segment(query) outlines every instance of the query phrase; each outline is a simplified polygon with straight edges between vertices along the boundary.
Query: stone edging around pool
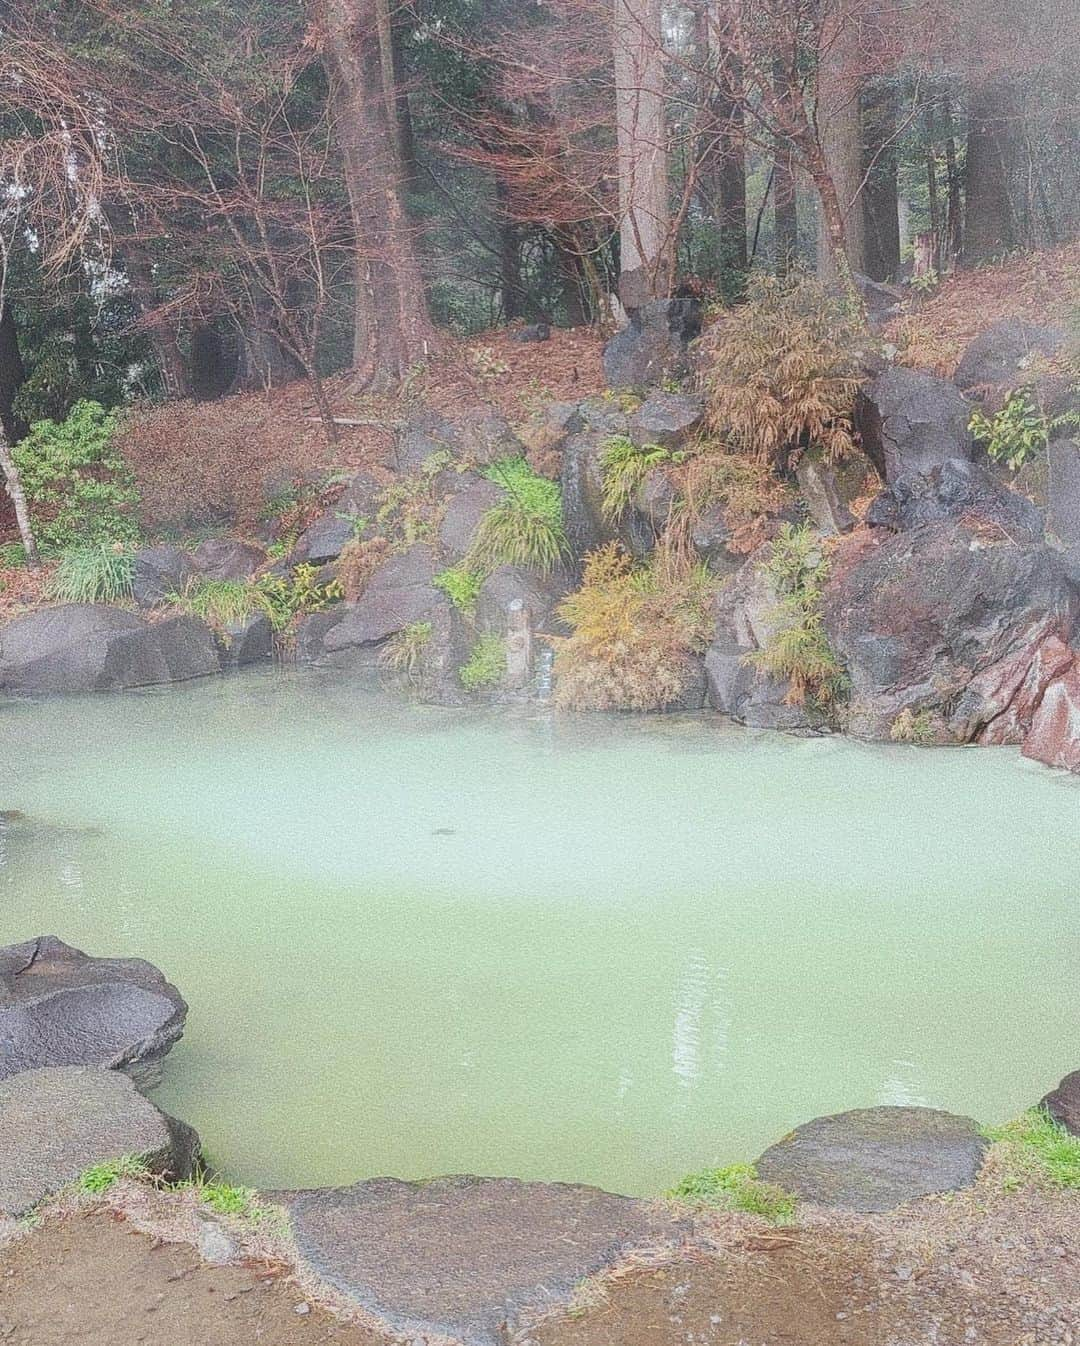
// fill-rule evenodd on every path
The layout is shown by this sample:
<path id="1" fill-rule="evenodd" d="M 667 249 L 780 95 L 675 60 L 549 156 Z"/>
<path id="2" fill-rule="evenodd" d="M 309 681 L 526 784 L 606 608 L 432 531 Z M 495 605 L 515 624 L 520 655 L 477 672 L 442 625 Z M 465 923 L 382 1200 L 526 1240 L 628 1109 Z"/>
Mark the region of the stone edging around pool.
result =
<path id="1" fill-rule="evenodd" d="M 497 1346 L 524 1324 L 570 1303 L 579 1284 L 629 1259 L 673 1256 L 693 1236 L 693 1222 L 684 1206 L 621 1196 L 579 1185 L 453 1175 L 418 1183 L 378 1177 L 344 1187 L 265 1194 L 286 1211 L 300 1273 L 330 1288 L 337 1299 L 400 1334 L 430 1333 L 471 1346 Z M 192 1128 L 165 1115 L 138 1091 L 160 1078 L 160 1061 L 181 1035 L 188 1006 L 154 966 L 137 960 L 91 958 L 51 936 L 0 949 L 0 1222 L 18 1220 L 94 1167 L 125 1158 L 138 1160 L 151 1174 L 172 1182 L 187 1179 L 198 1165 L 199 1141 Z M 759 1157 L 758 1177 L 813 1205 L 850 1212 L 884 1213 L 913 1198 L 969 1188 L 978 1178 L 988 1143 L 973 1120 L 926 1108 L 878 1107 L 814 1119 L 790 1133 Z M 1080 1070 L 1041 1101 L 1056 1121 L 1080 1135 Z M 229 1239 L 212 1221 L 199 1236 L 200 1249 L 209 1260 L 229 1257 Z"/>

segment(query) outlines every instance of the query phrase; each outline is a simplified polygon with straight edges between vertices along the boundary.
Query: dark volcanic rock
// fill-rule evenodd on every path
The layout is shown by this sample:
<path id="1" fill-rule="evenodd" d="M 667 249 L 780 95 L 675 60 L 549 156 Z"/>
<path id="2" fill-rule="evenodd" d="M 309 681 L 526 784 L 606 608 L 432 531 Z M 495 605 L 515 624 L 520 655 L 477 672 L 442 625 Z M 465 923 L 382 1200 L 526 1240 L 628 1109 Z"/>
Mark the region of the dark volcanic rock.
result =
<path id="1" fill-rule="evenodd" d="M 152 1173 L 174 1182 L 189 1178 L 199 1151 L 199 1138 L 191 1128 L 165 1115 L 137 1091 L 133 1080 L 116 1072 L 84 1067 L 63 1067 L 28 1071 L 0 1082 L 0 1215 L 18 1218 L 74 1181 L 90 1166 L 124 1158 L 139 1161 Z"/>
<path id="2" fill-rule="evenodd" d="M 700 335 L 702 314 L 700 303 L 693 299 L 655 300 L 631 311 L 628 324 L 607 343 L 603 355 L 605 378 L 611 388 L 642 388 L 656 385 L 669 375 L 682 373 L 686 366 L 687 346 Z"/>
<path id="3" fill-rule="evenodd" d="M 769 1150 L 756 1162 L 759 1176 L 810 1202 L 829 1207 L 864 1212 L 884 1212 L 916 1197 L 957 1190 L 972 1185 L 978 1176 L 987 1144 L 974 1120 L 926 1108 L 879 1107 L 820 1118 L 799 1127 Z"/>
<path id="4" fill-rule="evenodd" d="M 271 660 L 274 652 L 274 632 L 269 618 L 261 612 L 251 616 L 241 623 L 231 626 L 216 638 L 222 669 L 233 669 Z"/>
<path id="5" fill-rule="evenodd" d="M 602 460 L 605 447 L 611 434 L 590 430 L 572 436 L 565 445 L 562 458 L 561 483 L 565 527 L 572 555 L 578 559 L 607 542 L 619 540 L 637 557 L 645 557 L 655 544 L 655 528 L 648 518 L 631 507 L 616 523 L 606 518 L 603 506 L 603 479 Z"/>
<path id="6" fill-rule="evenodd" d="M 1080 1071 L 1076 1071 L 1064 1077 L 1056 1089 L 1047 1094 L 1041 1101 L 1040 1105 L 1062 1126 L 1074 1135 L 1080 1135 Z"/>
<path id="7" fill-rule="evenodd" d="M 205 578 L 215 580 L 237 580 L 246 579 L 253 575 L 266 561 L 266 553 L 260 546 L 232 539 L 211 539 L 201 544 L 192 554 L 192 560 L 195 567 Z"/>
<path id="8" fill-rule="evenodd" d="M 290 566 L 303 563 L 320 566 L 337 559 L 346 545 L 355 535 L 355 517 L 342 510 L 337 508 L 324 513 L 309 526 L 300 537 L 288 558 Z"/>
<path id="9" fill-rule="evenodd" d="M 866 454 L 887 483 L 891 484 L 899 477 L 910 473 L 925 472 L 953 458 L 971 458 L 974 445 L 968 427 L 972 408 L 953 384 L 925 373 L 894 366 L 881 374 L 859 393 L 854 416 Z"/>
<path id="10" fill-rule="evenodd" d="M 24 1071 L 54 1066 L 89 1065 L 124 1071 L 143 1087 L 152 1087 L 160 1078 L 162 1059 L 182 1035 L 188 1007 L 178 992 L 153 965 L 138 959 L 93 958 L 49 935 L 31 941 L 0 949 L 0 1080 Z"/>
<path id="11" fill-rule="evenodd" d="M 209 627 L 194 617 L 181 617 L 152 625 L 130 612 L 103 605 L 68 605 L 34 611 L 0 628 L 0 690 L 31 693 L 107 691 L 180 681 L 219 672 L 218 656 Z"/>
<path id="12" fill-rule="evenodd" d="M 503 1346 L 529 1318 L 568 1305 L 580 1280 L 608 1269 L 636 1251 L 679 1241 L 688 1226 L 645 1203 L 586 1187 L 449 1176 L 418 1184 L 380 1178 L 350 1187 L 277 1195 L 287 1206 L 301 1262 L 350 1301 L 383 1320 L 394 1333 L 444 1335 L 470 1346 Z"/>
<path id="13" fill-rule="evenodd" d="M 1076 599 L 1061 558 L 1042 544 L 1014 544 L 983 536 L 963 524 L 947 522 L 922 526 L 865 548 L 854 560 L 841 558 L 825 591 L 823 609 L 826 632 L 851 681 L 850 732 L 872 738 L 885 738 L 901 710 L 942 712 L 959 739 L 973 738 L 1004 709 L 990 697 L 982 707 L 971 698 L 956 706 L 970 685 L 999 666 L 1020 661 L 1020 678 L 1041 644 L 1053 635 L 1067 642 L 1075 619 Z"/>
<path id="14" fill-rule="evenodd" d="M 876 328 L 901 312 L 905 299 L 904 292 L 897 287 L 874 280 L 857 272 L 854 276 L 855 284 L 862 298 L 871 324 Z"/>
<path id="15" fill-rule="evenodd" d="M 543 578 L 518 567 L 504 566 L 496 569 L 485 579 L 478 596 L 476 618 L 478 629 L 504 635 L 507 631 L 509 614 L 514 604 L 520 603 L 528 615 L 531 626 L 536 630 L 549 629 L 551 616 L 556 605 L 568 590 L 569 579 L 561 573 Z"/>
<path id="16" fill-rule="evenodd" d="M 410 474 L 418 472 L 433 454 L 457 451 L 457 430 L 448 420 L 434 412 L 424 410 L 413 415 L 403 428 L 393 454 L 393 469 L 400 474 Z"/>
<path id="17" fill-rule="evenodd" d="M 1080 555 L 1080 440 L 1073 438 L 1051 441 L 1048 447 L 1048 463 L 1049 469 L 1047 531 L 1065 550 L 1075 555 Z"/>
<path id="18" fill-rule="evenodd" d="M 446 557 L 454 561 L 463 558 L 471 546 L 476 531 L 485 514 L 507 495 L 505 489 L 494 482 L 480 476 L 468 475 L 472 478 L 462 489 L 455 492 L 447 504 L 439 530 L 439 544 Z"/>
<path id="19" fill-rule="evenodd" d="M 426 544 L 416 544 L 403 553 L 393 556 L 374 573 L 358 603 L 345 607 L 342 619 L 325 632 L 322 642 L 325 652 L 330 654 L 354 646 L 375 645 L 416 622 L 429 619 L 434 612 L 446 604 L 444 596 L 431 585 L 438 568 L 432 548 Z"/>
<path id="20" fill-rule="evenodd" d="M 704 414 L 704 402 L 699 396 L 687 394 L 653 393 L 630 418 L 630 438 L 639 447 L 658 445 L 671 450 L 683 448 L 702 425 Z"/>
<path id="21" fill-rule="evenodd" d="M 903 531 L 925 524 L 971 516 L 999 526 L 1006 537 L 1015 541 L 1036 542 L 1044 536 L 1043 514 L 1030 500 L 1009 488 L 982 466 L 964 459 L 950 459 L 927 472 L 901 475 L 872 502 L 866 517 L 867 524 Z"/>
<path id="22" fill-rule="evenodd" d="M 801 493 L 816 528 L 825 535 L 837 535 L 851 531 L 855 525 L 855 520 L 841 493 L 835 468 L 809 455 L 803 455 L 795 469 Z"/>
<path id="23" fill-rule="evenodd" d="M 504 416 L 492 406 L 482 404 L 467 409 L 460 414 L 456 431 L 456 442 L 463 457 L 479 466 L 486 466 L 504 459 L 520 456 L 525 453 L 525 446 L 515 434 Z"/>
<path id="24" fill-rule="evenodd" d="M 181 595 L 189 581 L 196 572 L 189 555 L 177 547 L 163 546 L 143 549 L 136 553 L 133 563 L 133 596 L 139 607 L 150 608 L 171 600 L 174 596 Z"/>
<path id="25" fill-rule="evenodd" d="M 982 332 L 967 347 L 959 363 L 955 376 L 956 386 L 965 391 L 980 391 L 984 389 L 1001 389 L 1010 391 L 1033 380 L 1031 368 L 1035 356 L 1054 356 L 1064 344 L 1064 334 L 1058 329 L 1034 324 L 1020 318 L 1011 317 L 999 320 Z"/>
<path id="26" fill-rule="evenodd" d="M 511 333 L 512 339 L 522 343 L 540 343 L 549 341 L 551 337 L 551 328 L 548 322 L 538 322 L 521 328 Z"/>

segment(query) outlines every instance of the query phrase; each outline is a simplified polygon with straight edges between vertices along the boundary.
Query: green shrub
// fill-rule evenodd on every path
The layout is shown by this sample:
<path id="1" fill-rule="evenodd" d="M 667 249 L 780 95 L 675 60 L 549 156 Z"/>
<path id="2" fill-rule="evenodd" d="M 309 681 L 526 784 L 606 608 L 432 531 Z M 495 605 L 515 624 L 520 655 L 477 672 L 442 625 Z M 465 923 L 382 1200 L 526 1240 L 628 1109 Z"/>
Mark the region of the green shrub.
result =
<path id="1" fill-rule="evenodd" d="M 1003 462 L 1013 471 L 1017 471 L 1046 448 L 1049 434 L 1049 422 L 1038 406 L 1032 389 L 1023 388 L 1010 394 L 1003 407 L 991 418 L 980 409 L 973 410 L 968 427 L 977 442 L 983 444 L 989 457 L 997 462 Z"/>
<path id="2" fill-rule="evenodd" d="M 503 638 L 493 633 L 487 633 L 479 637 L 473 648 L 468 662 L 459 669 L 459 678 L 463 687 L 470 691 L 476 691 L 496 685 L 503 679 L 506 671 L 506 646 Z"/>
<path id="3" fill-rule="evenodd" d="M 47 592 L 48 598 L 61 603 L 119 603 L 131 598 L 133 586 L 134 556 L 122 543 L 97 543 L 67 549 L 61 553 L 59 564 L 50 581 Z"/>
<path id="4" fill-rule="evenodd" d="M 602 449 L 600 463 L 602 479 L 602 507 L 605 518 L 613 524 L 629 508 L 640 486 L 650 471 L 667 463 L 681 461 L 683 455 L 674 455 L 667 449 L 659 445 L 637 446 L 627 436 L 617 435 L 609 438 Z"/>
<path id="5" fill-rule="evenodd" d="M 1024 1185 L 1041 1185 L 1070 1190 L 1080 1190 L 1080 1137 L 1072 1135 L 1056 1122 L 1045 1109 L 1037 1108 L 1030 1110 L 1017 1119 L 1001 1126 L 984 1128 L 986 1138 L 1002 1147 L 1001 1166 L 1004 1174 L 1003 1183 L 1007 1190 L 1015 1190 Z"/>
<path id="6" fill-rule="evenodd" d="M 257 586 L 247 580 L 218 580 L 196 577 L 189 582 L 182 595 L 175 596 L 174 602 L 187 612 L 199 618 L 219 632 L 242 625 L 263 608 Z"/>
<path id="7" fill-rule="evenodd" d="M 15 447 L 13 454 L 34 519 L 37 540 L 44 553 L 56 553 L 75 545 L 136 541 L 140 532 L 134 514 L 139 498 L 126 463 L 116 446 L 117 412 L 107 412 L 96 402 L 78 401 L 64 422 L 36 421 L 27 436 Z"/>
<path id="8" fill-rule="evenodd" d="M 469 569 L 463 563 L 437 574 L 432 583 L 447 596 L 455 608 L 465 616 L 472 616 L 475 612 L 481 586 L 483 582 L 483 576 Z"/>
<path id="9" fill-rule="evenodd" d="M 569 555 L 569 548 L 564 527 L 561 493 L 558 484 L 535 473 L 523 457 L 505 459 L 487 468 L 483 475 L 504 487 L 508 496 L 486 512 L 478 528 L 464 565 L 474 573 L 487 574 L 502 565 L 515 565 L 547 575 Z"/>
<path id="10" fill-rule="evenodd" d="M 324 585 L 319 582 L 317 569 L 310 565 L 298 565 L 291 576 L 266 575 L 252 580 L 216 580 L 198 577 L 190 581 L 183 594 L 175 597 L 174 602 L 185 611 L 200 618 L 221 634 L 241 625 L 260 612 L 267 617 L 275 633 L 279 635 L 286 632 L 298 615 L 321 611 L 342 597 L 341 586 L 335 581 Z"/>
<path id="11" fill-rule="evenodd" d="M 818 536 L 809 528 L 785 524 L 771 548 L 771 555 L 763 567 L 781 600 L 773 615 L 777 625 L 767 645 L 747 656 L 748 661 L 775 678 L 789 682 L 788 704 L 809 703 L 824 712 L 845 698 L 849 687 L 847 675 L 831 647 L 823 625 L 821 598 L 829 567 Z"/>
<path id="12" fill-rule="evenodd" d="M 688 1175 L 669 1193 L 672 1198 L 692 1204 L 717 1205 L 725 1208 L 759 1215 L 776 1224 L 788 1224 L 794 1220 L 797 1199 L 779 1186 L 759 1180 L 754 1165 L 733 1165 Z"/>

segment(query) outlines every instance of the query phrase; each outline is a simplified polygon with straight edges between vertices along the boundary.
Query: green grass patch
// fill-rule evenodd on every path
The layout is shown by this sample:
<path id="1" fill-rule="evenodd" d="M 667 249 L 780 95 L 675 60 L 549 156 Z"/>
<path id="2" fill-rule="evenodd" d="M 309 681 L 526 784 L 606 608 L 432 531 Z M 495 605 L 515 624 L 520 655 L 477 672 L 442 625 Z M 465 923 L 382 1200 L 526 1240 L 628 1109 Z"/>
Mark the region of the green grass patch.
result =
<path id="1" fill-rule="evenodd" d="M 1069 1190 L 1080 1190 L 1080 1137 L 1072 1135 L 1056 1122 L 1045 1109 L 1035 1108 L 1024 1113 L 1019 1118 L 1000 1126 L 983 1128 L 983 1135 L 991 1142 L 1002 1147 L 1000 1156 L 1004 1187 L 1009 1191 L 1028 1185 L 1040 1185 Z"/>
<path id="2" fill-rule="evenodd" d="M 658 445 L 637 446 L 627 436 L 617 435 L 609 438 L 602 449 L 600 461 L 602 480 L 602 507 L 605 518 L 611 523 L 617 521 L 630 507 L 639 488 L 650 471 L 667 463 L 682 460 L 683 455 L 672 455 L 668 449 Z"/>
<path id="3" fill-rule="evenodd" d="M 487 511 L 480 523 L 464 565 L 470 571 L 485 575 L 503 565 L 515 565 L 542 574 L 549 574 L 569 555 L 569 547 L 564 526 L 561 491 L 558 484 L 536 474 L 523 457 L 502 460 L 486 468 L 483 475 L 506 489 L 507 497 Z"/>
<path id="4" fill-rule="evenodd" d="M 69 548 L 62 552 L 59 563 L 48 586 L 48 598 L 61 603 L 118 603 L 131 599 L 133 588 L 134 556 L 122 543 L 95 543 Z"/>
<path id="5" fill-rule="evenodd" d="M 669 1194 L 672 1198 L 691 1204 L 720 1206 L 725 1209 L 756 1214 L 775 1224 L 790 1224 L 794 1220 L 797 1202 L 795 1196 L 776 1185 L 761 1181 L 753 1165 L 737 1164 L 721 1168 L 709 1169 L 684 1177 Z"/>
<path id="6" fill-rule="evenodd" d="M 469 660 L 459 669 L 459 678 L 465 690 L 476 691 L 496 685 L 503 679 L 506 671 L 506 646 L 503 638 L 492 632 L 480 636 L 473 648 Z"/>
<path id="7" fill-rule="evenodd" d="M 475 612 L 484 576 L 468 569 L 463 563 L 443 571 L 434 577 L 433 583 L 435 587 L 444 593 L 456 609 L 464 615 L 471 617 Z"/>
<path id="8" fill-rule="evenodd" d="M 89 1195 L 101 1195 L 108 1191 L 122 1178 L 144 1179 L 151 1175 L 146 1167 L 140 1160 L 130 1157 L 122 1157 L 115 1160 L 104 1162 L 88 1167 L 78 1178 L 76 1185 L 79 1192 Z"/>
<path id="9" fill-rule="evenodd" d="M 178 1185 L 177 1190 L 188 1190 L 193 1192 L 199 1200 L 219 1215 L 249 1218 L 258 1218 L 257 1194 L 254 1189 L 228 1183 L 213 1176 L 203 1176 Z"/>
<path id="10" fill-rule="evenodd" d="M 16 569 L 24 567 L 26 563 L 26 556 L 24 548 L 21 542 L 11 542 L 0 545 L 0 569 Z"/>

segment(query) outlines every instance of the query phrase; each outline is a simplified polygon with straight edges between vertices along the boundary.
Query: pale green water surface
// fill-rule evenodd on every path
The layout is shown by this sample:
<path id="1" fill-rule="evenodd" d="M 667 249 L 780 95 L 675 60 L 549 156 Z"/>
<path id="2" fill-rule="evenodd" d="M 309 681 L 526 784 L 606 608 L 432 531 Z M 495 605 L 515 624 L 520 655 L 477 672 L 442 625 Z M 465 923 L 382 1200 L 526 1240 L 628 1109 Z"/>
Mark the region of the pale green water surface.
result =
<path id="1" fill-rule="evenodd" d="M 346 1182 L 365 1176 L 473 1172 L 594 1182 L 619 1191 L 658 1192 L 689 1169 L 750 1158 L 792 1125 L 820 1113 L 879 1103 L 927 1103 L 997 1121 L 1026 1107 L 1080 1061 L 1076 984 L 1080 953 L 1080 783 L 1028 764 L 1011 751 L 925 751 L 747 734 L 711 717 L 672 720 L 553 718 L 545 712 L 457 711 L 411 706 L 325 675 L 275 672 L 144 694 L 0 705 L 0 807 L 29 815 L 0 834 L 0 944 L 48 932 L 95 953 L 144 955 L 174 979 L 192 1005 L 186 1038 L 168 1060 L 158 1103 L 197 1126 L 213 1159 L 235 1178 L 266 1186 Z"/>

